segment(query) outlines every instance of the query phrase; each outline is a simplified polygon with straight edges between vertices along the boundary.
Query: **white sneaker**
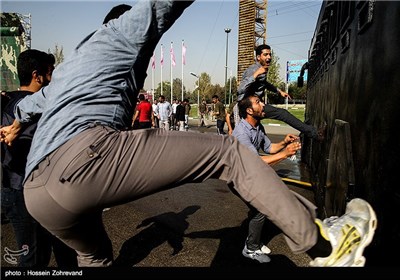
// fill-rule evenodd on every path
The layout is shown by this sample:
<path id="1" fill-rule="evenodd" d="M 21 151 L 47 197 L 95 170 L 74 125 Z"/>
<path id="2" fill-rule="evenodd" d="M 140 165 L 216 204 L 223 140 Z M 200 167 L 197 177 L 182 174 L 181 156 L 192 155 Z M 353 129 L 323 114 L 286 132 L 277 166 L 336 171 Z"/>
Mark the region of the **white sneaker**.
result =
<path id="1" fill-rule="evenodd" d="M 270 257 L 260 249 L 253 251 L 248 249 L 246 245 L 242 251 L 243 256 L 244 256 L 248 258 L 256 260 L 261 263 L 266 263 L 271 261 Z M 268 247 L 264 246 L 265 247 L 270 251 Z"/>
<path id="2" fill-rule="evenodd" d="M 264 245 L 263 244 L 260 250 L 265 254 L 270 254 L 271 253 L 271 249 L 268 247 Z"/>
<path id="3" fill-rule="evenodd" d="M 309 265 L 318 267 L 325 266 L 340 266 L 363 267 L 366 260 L 363 254 L 364 249 L 370 244 L 373 238 L 375 230 L 377 226 L 377 218 L 375 213 L 370 204 L 364 200 L 357 198 L 350 201 L 347 205 L 345 214 L 340 217 L 331 217 L 322 221 L 318 219 L 315 221 L 320 228 L 321 234 L 325 239 L 331 242 L 332 248 L 332 252 L 329 257 L 317 258 L 309 263 L 311 264 Z"/>

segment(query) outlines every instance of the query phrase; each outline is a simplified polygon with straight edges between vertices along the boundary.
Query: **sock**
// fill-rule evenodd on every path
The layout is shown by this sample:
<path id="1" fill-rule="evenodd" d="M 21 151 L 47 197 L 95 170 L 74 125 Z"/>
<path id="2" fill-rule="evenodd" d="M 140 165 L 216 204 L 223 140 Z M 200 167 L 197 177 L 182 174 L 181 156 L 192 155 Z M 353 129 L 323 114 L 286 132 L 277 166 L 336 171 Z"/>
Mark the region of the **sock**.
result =
<path id="1" fill-rule="evenodd" d="M 330 241 L 326 240 L 321 234 L 319 227 L 316 224 L 318 235 L 318 236 L 316 244 L 306 252 L 312 259 L 315 259 L 317 257 L 326 257 L 330 255 L 332 251 L 332 247 L 330 243 Z"/>

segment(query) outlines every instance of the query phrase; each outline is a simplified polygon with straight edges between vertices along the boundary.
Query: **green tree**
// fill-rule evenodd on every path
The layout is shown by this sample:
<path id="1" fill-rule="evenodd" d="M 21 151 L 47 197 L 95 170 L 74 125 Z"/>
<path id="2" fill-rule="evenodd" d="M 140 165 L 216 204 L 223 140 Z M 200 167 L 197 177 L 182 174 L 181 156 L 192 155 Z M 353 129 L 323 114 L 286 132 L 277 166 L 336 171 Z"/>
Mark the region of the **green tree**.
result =
<path id="1" fill-rule="evenodd" d="M 59 47 L 57 43 L 54 48 L 52 52 L 49 48 L 48 51 L 48 53 L 50 53 L 54 55 L 55 59 L 55 67 L 64 61 L 63 46 Z"/>
<path id="2" fill-rule="evenodd" d="M 170 97 L 170 93 L 171 85 L 169 81 L 162 81 L 162 95 L 164 95 L 167 101 L 168 100 L 169 102 Z M 157 99 L 161 94 L 161 83 L 159 83 L 155 91 L 155 95 Z"/>
<path id="3" fill-rule="evenodd" d="M 213 94 L 214 95 L 218 95 L 221 102 L 224 103 L 225 103 L 225 87 L 222 86 L 218 84 L 213 85 L 211 83 L 207 89 L 207 95 L 205 96 L 207 101 L 207 103 L 211 102 Z"/>
<path id="4" fill-rule="evenodd" d="M 289 93 L 293 99 L 301 99 L 305 100 L 306 98 L 306 86 L 300 87 L 297 86 L 297 83 L 291 83 L 289 86 Z"/>
<path id="5" fill-rule="evenodd" d="M 204 97 L 207 101 L 208 100 L 210 93 L 211 79 L 210 75 L 205 72 L 204 72 L 200 74 L 200 79 L 199 79 L 195 82 L 196 86 L 196 88 L 193 93 L 196 95 L 196 104 L 197 102 L 197 98 L 198 90 L 200 93 L 199 98 L 201 101 Z"/>
<path id="6" fill-rule="evenodd" d="M 235 101 L 236 101 L 237 97 L 237 81 L 236 77 L 231 77 L 231 80 L 228 79 L 226 86 L 227 90 L 228 88 L 227 100 L 225 103 L 225 104 L 229 104 Z"/>
<path id="7" fill-rule="evenodd" d="M 279 73 L 280 66 L 279 61 L 279 57 L 275 55 L 274 51 L 273 50 L 271 51 L 272 57 L 271 63 L 268 69 L 267 81 L 274 85 L 279 85 L 282 81 L 282 79 L 280 77 L 280 71 Z"/>
<path id="8" fill-rule="evenodd" d="M 285 90 L 285 83 L 281 78 L 279 68 L 280 70 L 279 57 L 275 54 L 273 50 L 271 51 L 272 57 L 271 63 L 268 69 L 267 81 L 274 85 L 283 90 Z M 284 99 L 279 95 L 279 97 L 276 93 L 270 92 L 268 90 L 267 95 L 268 103 L 274 104 L 278 104 L 282 103 Z"/>
<path id="9" fill-rule="evenodd" d="M 173 99 L 182 99 L 182 80 L 179 78 L 177 78 L 173 80 Z M 189 98 L 188 94 L 187 94 L 185 86 L 183 86 L 183 98 Z"/>

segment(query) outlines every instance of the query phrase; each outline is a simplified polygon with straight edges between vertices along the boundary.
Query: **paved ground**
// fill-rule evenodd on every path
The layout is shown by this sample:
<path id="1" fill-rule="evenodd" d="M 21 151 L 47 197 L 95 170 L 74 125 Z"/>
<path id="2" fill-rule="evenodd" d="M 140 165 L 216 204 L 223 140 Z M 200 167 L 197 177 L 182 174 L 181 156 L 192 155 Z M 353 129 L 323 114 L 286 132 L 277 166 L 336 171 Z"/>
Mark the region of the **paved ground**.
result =
<path id="1" fill-rule="evenodd" d="M 310 260 L 306 254 L 294 255 L 287 246 L 281 233 L 269 221 L 264 228 L 266 233 L 264 241 L 272 250 L 271 262 L 267 264 L 260 264 L 254 261 L 244 258 L 241 254 L 247 232 L 247 207 L 238 197 L 231 193 L 224 181 L 211 179 L 199 184 L 188 184 L 152 195 L 108 210 L 104 212 L 104 222 L 113 244 L 117 268 L 112 273 L 145 273 L 146 277 L 154 273 L 160 273 L 159 268 L 173 268 L 173 273 L 179 275 L 187 273 L 200 273 L 212 271 L 222 271 L 225 275 L 233 273 L 244 273 L 252 271 L 279 271 L 280 275 L 297 267 L 307 267 Z M 1 227 L 1 237 L 2 267 L 13 267 L 5 262 L 3 258 L 5 248 L 15 248 L 11 226 L 7 224 Z M 310 188 L 288 183 L 288 186 L 311 200 L 313 196 Z M 276 170 L 296 174 L 296 164 L 292 162 L 283 162 Z M 287 131 L 294 132 L 289 128 L 275 128 L 271 129 L 276 133 L 269 136 L 273 139 L 281 139 Z M 216 133 L 216 128 L 212 125 L 207 128 L 198 128 L 192 126 L 191 130 L 201 133 Z M 56 266 L 53 258 L 50 266 Z M 132 266 L 134 270 L 125 270 Z M 195 271 L 189 270 L 196 267 Z M 141 268 L 147 268 L 144 272 Z"/>

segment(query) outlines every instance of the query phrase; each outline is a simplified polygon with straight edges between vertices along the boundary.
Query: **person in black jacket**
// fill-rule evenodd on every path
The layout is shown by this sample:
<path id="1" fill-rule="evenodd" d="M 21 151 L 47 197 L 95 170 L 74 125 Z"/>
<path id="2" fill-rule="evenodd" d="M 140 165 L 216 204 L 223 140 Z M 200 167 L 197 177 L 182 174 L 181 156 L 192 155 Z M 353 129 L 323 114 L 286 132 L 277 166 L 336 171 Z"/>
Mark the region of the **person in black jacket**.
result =
<path id="1" fill-rule="evenodd" d="M 12 224 L 16 238 L 17 248 L 7 248 L 7 256 L 9 257 L 4 259 L 12 264 L 15 264 L 16 256 L 20 256 L 17 265 L 21 267 L 48 267 L 53 249 L 57 264 L 61 267 L 76 267 L 77 263 L 76 252 L 67 246 L 41 226 L 27 211 L 23 194 L 23 181 L 25 174 L 25 167 L 33 136 L 37 126 L 38 116 L 36 120 L 26 128 L 12 146 L 8 146 L 3 143 L 1 145 L 2 181 L 1 197 L 2 201 L 2 211 Z M 54 68 L 55 60 L 54 56 L 38 50 L 31 49 L 23 52 L 19 55 L 17 62 L 17 68 L 20 85 L 20 89 L 6 94 L 7 99 L 2 99 L 2 106 L 3 106 L 1 124 L 4 125 L 9 125 L 15 120 L 14 109 L 17 103 L 25 97 L 32 94 L 43 94 L 39 90 L 50 83 L 52 72 Z M 3 100 L 8 102 L 3 104 Z"/>
<path id="2" fill-rule="evenodd" d="M 185 109 L 184 105 L 183 105 L 181 100 L 178 100 L 178 105 L 176 109 L 176 112 L 175 117 L 178 123 L 179 123 L 178 128 L 179 131 L 185 131 Z"/>

